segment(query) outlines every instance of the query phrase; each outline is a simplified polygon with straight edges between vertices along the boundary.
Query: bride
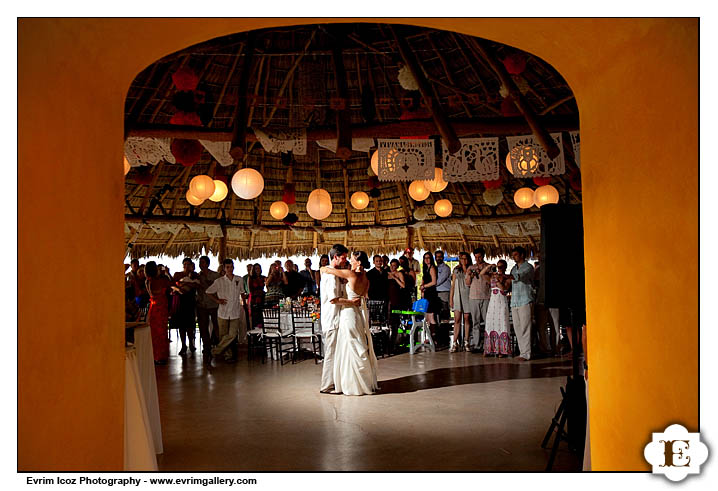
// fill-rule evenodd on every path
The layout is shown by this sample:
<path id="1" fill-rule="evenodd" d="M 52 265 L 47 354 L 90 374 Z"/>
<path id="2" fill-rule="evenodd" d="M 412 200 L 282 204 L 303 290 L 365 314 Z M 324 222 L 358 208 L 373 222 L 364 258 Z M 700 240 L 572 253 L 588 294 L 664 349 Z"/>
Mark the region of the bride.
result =
<path id="1" fill-rule="evenodd" d="M 374 352 L 369 325 L 369 316 L 365 298 L 370 284 L 365 272 L 370 266 L 367 254 L 362 251 L 351 253 L 349 270 L 345 270 L 323 267 L 319 270 L 324 274 L 331 274 L 347 280 L 347 299 L 339 298 L 334 299 L 330 302 L 342 305 L 337 336 L 334 366 L 335 393 L 342 393 L 346 395 L 357 395 L 372 394 L 378 389 L 377 378 L 377 360 Z"/>

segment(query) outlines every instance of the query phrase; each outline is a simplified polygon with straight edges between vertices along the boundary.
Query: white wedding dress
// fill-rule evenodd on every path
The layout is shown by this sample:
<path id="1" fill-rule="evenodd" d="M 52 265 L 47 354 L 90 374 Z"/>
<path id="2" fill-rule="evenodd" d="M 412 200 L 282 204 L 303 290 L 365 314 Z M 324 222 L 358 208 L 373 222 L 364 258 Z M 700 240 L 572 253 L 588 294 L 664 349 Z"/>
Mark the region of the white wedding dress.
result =
<path id="1" fill-rule="evenodd" d="M 362 301 L 359 307 L 341 307 L 334 362 L 334 376 L 335 392 L 347 395 L 361 395 L 374 393 L 378 387 L 377 380 L 377 359 L 374 352 L 371 334 L 369 328 L 369 319 L 366 301 L 362 296 Z M 348 299 L 352 300 L 359 297 L 347 283 L 346 290 Z"/>

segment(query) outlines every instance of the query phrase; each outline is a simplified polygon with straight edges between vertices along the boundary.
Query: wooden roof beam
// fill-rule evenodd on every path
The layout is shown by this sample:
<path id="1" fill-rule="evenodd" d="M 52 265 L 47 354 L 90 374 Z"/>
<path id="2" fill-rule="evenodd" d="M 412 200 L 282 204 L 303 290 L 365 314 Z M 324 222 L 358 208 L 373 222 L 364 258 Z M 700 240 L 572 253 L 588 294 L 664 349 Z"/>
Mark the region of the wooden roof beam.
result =
<path id="1" fill-rule="evenodd" d="M 336 111 L 336 120 L 337 144 L 336 155 L 340 158 L 344 160 L 348 159 L 352 153 L 351 118 L 348 87 L 345 67 L 342 54 L 342 50 L 344 45 L 344 35 L 338 28 L 335 32 L 336 43 L 333 52 L 333 62 L 337 94 L 339 101 L 339 106 Z"/>
<path id="2" fill-rule="evenodd" d="M 431 112 L 435 123 L 447 147 L 451 153 L 455 153 L 460 150 L 461 144 L 456 134 L 447 117 L 436 98 L 432 97 L 431 91 L 431 87 L 425 77 L 423 72 L 419 67 L 418 61 L 414 53 L 410 48 L 406 40 L 395 32 L 393 27 L 389 26 L 388 28 L 392 33 L 397 44 L 400 53 L 406 65 L 416 80 L 423 98 Z"/>
<path id="3" fill-rule="evenodd" d="M 246 53 L 240 74 L 237 94 L 238 100 L 235 113 L 230 151 L 230 155 L 237 161 L 242 160 L 245 154 L 246 139 L 247 127 L 246 123 L 248 114 L 248 95 L 247 91 L 255 49 L 255 32 L 250 32 L 248 36 Z"/>

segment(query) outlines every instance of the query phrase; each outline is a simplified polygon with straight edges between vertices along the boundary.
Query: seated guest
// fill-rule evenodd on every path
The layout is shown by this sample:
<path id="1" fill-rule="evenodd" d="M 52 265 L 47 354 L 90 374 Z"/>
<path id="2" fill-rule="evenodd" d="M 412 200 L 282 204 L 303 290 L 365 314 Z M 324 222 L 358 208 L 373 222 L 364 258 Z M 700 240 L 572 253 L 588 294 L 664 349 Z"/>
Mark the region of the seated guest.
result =
<path id="1" fill-rule="evenodd" d="M 379 255 L 375 255 L 373 258 L 374 268 L 367 272 L 367 277 L 370 283 L 368 293 L 368 298 L 371 300 L 380 300 L 387 301 L 388 277 L 387 273 L 383 268 L 383 258 Z"/>
<path id="2" fill-rule="evenodd" d="M 310 258 L 306 258 L 304 263 L 306 268 L 300 272 L 300 274 L 304 281 L 304 287 L 302 291 L 302 296 L 315 296 L 317 291 L 317 283 L 316 276 L 318 272 L 311 269 L 312 263 Z"/>
<path id="3" fill-rule="evenodd" d="M 265 305 L 270 306 L 276 305 L 280 299 L 284 297 L 283 288 L 283 273 L 281 269 L 281 262 L 279 265 L 275 262 L 270 265 L 269 273 L 265 281 L 266 290 L 265 299 Z"/>
<path id="4" fill-rule="evenodd" d="M 282 275 L 282 281 L 283 285 L 282 290 L 285 297 L 290 297 L 295 300 L 303 291 L 305 282 L 304 279 L 295 267 L 294 262 L 288 259 L 285 263 L 285 269 Z"/>

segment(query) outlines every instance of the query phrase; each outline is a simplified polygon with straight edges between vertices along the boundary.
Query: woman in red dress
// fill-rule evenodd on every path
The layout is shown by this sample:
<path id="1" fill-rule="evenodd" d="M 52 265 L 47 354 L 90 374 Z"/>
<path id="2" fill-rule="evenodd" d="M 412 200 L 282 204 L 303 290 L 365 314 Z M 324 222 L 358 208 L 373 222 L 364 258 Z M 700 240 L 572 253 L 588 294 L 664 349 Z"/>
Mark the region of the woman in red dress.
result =
<path id="1" fill-rule="evenodd" d="M 169 342 L 167 334 L 168 324 L 168 293 L 172 282 L 165 275 L 160 275 L 155 261 L 149 261 L 145 266 L 145 270 L 147 290 L 150 295 L 150 304 L 148 316 L 150 327 L 155 364 L 162 365 L 166 364 L 169 356 Z"/>

